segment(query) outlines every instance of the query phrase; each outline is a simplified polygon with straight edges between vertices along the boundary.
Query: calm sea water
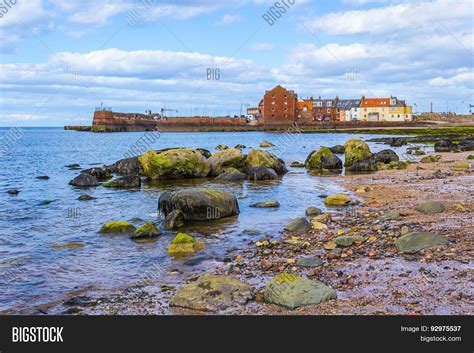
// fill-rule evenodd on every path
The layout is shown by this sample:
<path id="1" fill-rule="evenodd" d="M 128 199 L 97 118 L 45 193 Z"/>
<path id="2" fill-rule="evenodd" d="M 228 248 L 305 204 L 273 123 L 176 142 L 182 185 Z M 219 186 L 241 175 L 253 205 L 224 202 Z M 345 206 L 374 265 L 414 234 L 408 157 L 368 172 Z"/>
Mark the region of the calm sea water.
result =
<path id="1" fill-rule="evenodd" d="M 0 158 L 0 310 L 11 308 L 23 308 L 60 299 L 68 292 L 89 287 L 108 289 L 141 280 L 147 268 L 157 263 L 164 268 L 179 267 L 185 271 L 187 264 L 169 257 L 165 251 L 175 233 L 166 233 L 153 243 L 135 243 L 126 236 L 105 236 L 97 233 L 105 221 L 138 219 L 157 221 L 157 203 L 160 193 L 165 190 L 199 186 L 229 190 L 239 197 L 240 216 L 212 223 L 196 224 L 189 227 L 187 231 L 206 243 L 206 250 L 196 255 L 204 261 L 191 264 L 204 269 L 227 255 L 227 249 L 231 247 L 244 248 L 251 237 L 244 235 L 244 230 L 253 228 L 277 235 L 290 220 L 303 215 L 307 206 L 316 206 L 325 209 L 319 196 L 343 190 L 329 178 L 309 175 L 304 169 L 289 168 L 290 172 L 280 180 L 268 182 L 217 183 L 210 179 L 166 182 L 142 186 L 142 191 L 118 191 L 101 187 L 79 190 L 67 185 L 79 172 L 64 168 L 67 164 L 78 163 L 83 168 L 113 163 L 123 157 L 144 133 L 97 134 L 50 128 L 29 128 L 18 141 L 9 145 L 8 152 Z M 161 149 L 171 147 L 201 147 L 216 153 L 214 147 L 221 143 L 230 146 L 241 144 L 256 148 L 261 141 L 268 140 L 277 146 L 275 152 L 289 166 L 293 160 L 303 162 L 311 151 L 320 147 L 342 144 L 349 138 L 372 138 L 376 135 L 320 134 L 296 134 L 290 135 L 271 133 L 246 132 L 242 133 L 163 133 L 148 149 Z M 281 207 L 277 209 L 261 209 L 249 208 L 250 204 L 271 199 L 279 200 Z M 53 245 L 73 242 L 84 244 L 82 249 L 52 249 Z M 76 199 L 85 192 L 96 200 L 81 202 Z M 21 191 L 17 196 L 7 195 L 7 191 L 13 187 Z M 387 146 L 370 143 L 372 150 L 379 151 Z M 39 175 L 47 175 L 51 178 L 45 181 L 36 179 Z M 0 129 L 0 134 L 4 135 L 8 129 Z M 54 201 L 46 205 L 41 204 L 45 200 Z M 136 227 L 144 222 L 135 222 Z"/>

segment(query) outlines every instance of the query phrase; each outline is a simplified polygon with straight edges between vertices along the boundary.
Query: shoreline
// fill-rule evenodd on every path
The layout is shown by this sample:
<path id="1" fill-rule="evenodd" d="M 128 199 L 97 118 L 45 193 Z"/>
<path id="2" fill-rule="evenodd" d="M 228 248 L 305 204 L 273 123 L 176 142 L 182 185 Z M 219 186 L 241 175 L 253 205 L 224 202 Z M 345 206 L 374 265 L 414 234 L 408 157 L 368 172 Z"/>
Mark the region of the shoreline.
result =
<path id="1" fill-rule="evenodd" d="M 439 153 L 443 157 L 438 162 L 410 164 L 406 170 L 384 170 L 369 174 L 330 177 L 349 191 L 360 203 L 351 209 L 334 209 L 327 230 L 298 234 L 283 232 L 279 235 L 269 234 L 265 239 L 277 241 L 267 248 L 259 248 L 250 243 L 246 248 L 228 252 L 227 261 L 216 263 L 213 270 L 206 272 L 233 276 L 254 287 L 254 299 L 245 306 L 237 305 L 225 312 L 207 313 L 179 308 L 170 308 L 168 304 L 177 288 L 193 281 L 204 272 L 200 271 L 181 272 L 175 269 L 168 269 L 155 275 L 152 281 L 142 281 L 112 290 L 88 289 L 72 293 L 68 298 L 20 311 L 49 314 L 121 315 L 220 314 L 255 315 L 398 315 L 402 314 L 421 315 L 459 315 L 472 312 L 472 305 L 468 300 L 468 293 L 473 290 L 469 280 L 474 251 L 472 242 L 474 209 L 474 193 L 468 186 L 474 184 L 473 170 L 465 166 L 469 152 L 456 153 Z M 290 310 L 262 302 L 262 288 L 268 280 L 280 273 L 289 273 L 326 283 L 336 290 L 338 299 Z M 404 255 L 397 253 L 393 242 L 400 236 L 401 227 L 408 227 L 410 231 L 430 231 L 448 236 L 450 245 L 426 249 L 415 255 Z M 341 249 L 327 250 L 323 246 L 334 239 L 341 231 L 344 235 L 356 232 L 369 238 L 364 244 Z M 446 206 L 446 213 L 425 215 L 413 210 L 420 201 L 442 201 Z M 322 266 L 307 268 L 296 266 L 293 261 L 306 256 L 317 256 L 325 262 Z M 380 215 L 396 210 L 400 215 L 397 220 L 380 221 Z M 255 237 L 254 243 L 261 239 Z"/>

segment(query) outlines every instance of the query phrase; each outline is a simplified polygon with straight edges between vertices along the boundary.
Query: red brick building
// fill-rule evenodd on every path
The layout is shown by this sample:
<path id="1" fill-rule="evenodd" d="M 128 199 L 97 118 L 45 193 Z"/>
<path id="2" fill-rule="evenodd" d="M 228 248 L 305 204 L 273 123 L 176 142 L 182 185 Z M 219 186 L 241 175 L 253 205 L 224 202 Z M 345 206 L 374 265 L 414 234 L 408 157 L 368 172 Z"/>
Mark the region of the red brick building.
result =
<path id="1" fill-rule="evenodd" d="M 262 123 L 266 125 L 293 124 L 296 122 L 296 118 L 297 96 L 294 91 L 288 90 L 279 85 L 271 90 L 266 92 L 263 99 L 262 113 Z"/>

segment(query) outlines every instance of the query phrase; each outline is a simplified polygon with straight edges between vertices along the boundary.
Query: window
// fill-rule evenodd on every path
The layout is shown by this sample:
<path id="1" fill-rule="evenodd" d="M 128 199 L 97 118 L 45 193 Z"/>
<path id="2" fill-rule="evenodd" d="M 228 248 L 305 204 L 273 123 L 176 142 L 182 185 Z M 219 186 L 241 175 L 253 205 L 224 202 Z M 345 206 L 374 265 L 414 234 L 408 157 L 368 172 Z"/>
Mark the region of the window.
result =
<path id="1" fill-rule="evenodd" d="M 327 113 L 330 113 L 331 110 L 329 109 L 327 109 Z"/>
<path id="2" fill-rule="evenodd" d="M 330 107 L 332 106 L 332 102 L 327 102 L 327 106 Z"/>
<path id="3" fill-rule="evenodd" d="M 322 106 L 322 102 L 316 102 L 316 106 L 321 107 Z"/>
<path id="4" fill-rule="evenodd" d="M 364 111 L 367 112 L 367 108 L 364 108 Z"/>
<path id="5" fill-rule="evenodd" d="M 275 101 L 272 101 L 272 105 L 275 105 Z"/>
<path id="6" fill-rule="evenodd" d="M 287 98 L 287 95 L 285 93 L 284 98 Z"/>
<path id="7" fill-rule="evenodd" d="M 272 111 L 275 111 L 275 109 L 276 108 L 272 107 Z"/>
<path id="8" fill-rule="evenodd" d="M 390 108 L 390 112 L 394 112 L 394 108 Z"/>
<path id="9" fill-rule="evenodd" d="M 275 98 L 275 94 L 272 94 L 272 98 Z"/>
<path id="10" fill-rule="evenodd" d="M 284 111 L 287 111 L 287 108 L 285 106 Z"/>
<path id="11" fill-rule="evenodd" d="M 307 106 L 304 106 L 303 109 L 304 112 L 308 111 L 307 110 Z"/>
<path id="12" fill-rule="evenodd" d="M 287 105 L 289 103 L 286 101 L 284 101 L 284 104 Z"/>

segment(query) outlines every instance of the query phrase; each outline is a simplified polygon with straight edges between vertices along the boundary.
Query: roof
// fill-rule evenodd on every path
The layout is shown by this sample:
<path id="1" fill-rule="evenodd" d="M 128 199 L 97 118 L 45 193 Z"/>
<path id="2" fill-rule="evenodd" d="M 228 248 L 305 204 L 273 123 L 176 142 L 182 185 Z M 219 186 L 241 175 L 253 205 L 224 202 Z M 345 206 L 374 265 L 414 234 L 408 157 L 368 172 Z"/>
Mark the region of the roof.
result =
<path id="1" fill-rule="evenodd" d="M 353 108 L 360 107 L 361 101 L 360 99 L 341 99 L 343 100 L 339 100 L 337 105 L 335 106 L 338 108 L 344 109 L 345 110 L 349 110 Z"/>
<path id="2" fill-rule="evenodd" d="M 390 103 L 390 98 L 364 98 L 363 97 L 361 106 L 364 107 L 388 107 Z"/>

